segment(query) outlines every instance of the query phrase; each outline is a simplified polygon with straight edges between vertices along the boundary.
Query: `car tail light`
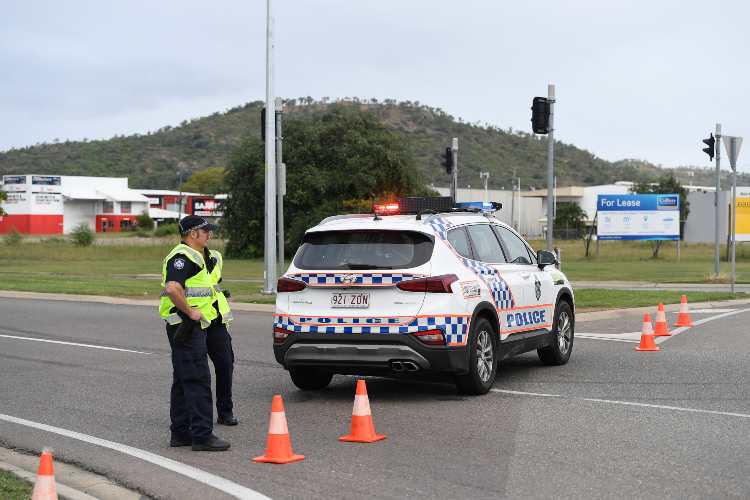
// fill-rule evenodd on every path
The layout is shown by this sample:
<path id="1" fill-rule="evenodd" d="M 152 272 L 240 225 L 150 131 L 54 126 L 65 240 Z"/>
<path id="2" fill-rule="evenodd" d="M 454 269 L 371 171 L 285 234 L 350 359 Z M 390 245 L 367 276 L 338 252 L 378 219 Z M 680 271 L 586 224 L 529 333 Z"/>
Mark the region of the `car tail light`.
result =
<path id="1" fill-rule="evenodd" d="M 413 333 L 413 335 L 419 340 L 423 343 L 429 345 L 446 345 L 445 337 L 442 331 L 438 329 L 433 330 L 427 330 Z"/>
<path id="2" fill-rule="evenodd" d="M 374 210 L 375 214 L 380 215 L 397 215 L 400 211 L 400 207 L 398 203 L 384 203 L 382 204 L 374 204 Z"/>
<path id="3" fill-rule="evenodd" d="M 288 336 L 290 332 L 282 328 L 278 327 L 273 327 L 273 338 L 275 344 L 280 344 L 284 342 Z"/>
<path id="4" fill-rule="evenodd" d="M 282 277 L 278 279 L 277 286 L 277 292 L 296 292 L 304 290 L 308 286 L 304 282 L 297 280 Z"/>
<path id="5" fill-rule="evenodd" d="M 401 290 L 411 292 L 447 293 L 452 293 L 451 284 L 458 281 L 458 277 L 452 273 L 447 275 L 443 275 L 431 277 L 408 280 L 399 282 L 396 287 Z"/>

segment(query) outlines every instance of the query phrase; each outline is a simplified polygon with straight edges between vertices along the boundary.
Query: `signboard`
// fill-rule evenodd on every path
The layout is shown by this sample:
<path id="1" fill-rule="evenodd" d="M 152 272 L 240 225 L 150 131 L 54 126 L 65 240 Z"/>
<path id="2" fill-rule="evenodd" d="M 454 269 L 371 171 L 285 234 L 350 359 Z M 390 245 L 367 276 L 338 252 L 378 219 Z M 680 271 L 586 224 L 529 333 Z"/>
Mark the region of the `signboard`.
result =
<path id="1" fill-rule="evenodd" d="M 741 242 L 750 241 L 750 187 L 737 187 L 736 210 L 736 241 Z"/>
<path id="2" fill-rule="evenodd" d="M 154 206 L 159 207 L 161 207 L 162 203 L 162 197 L 157 195 L 153 195 L 149 196 L 146 197 L 149 201 L 149 206 L 154 207 Z"/>
<path id="3" fill-rule="evenodd" d="M 24 175 L 5 175 L 7 176 L 3 176 L 3 183 L 4 185 L 19 184 L 26 184 L 26 176 Z"/>
<path id="4" fill-rule="evenodd" d="M 192 215 L 204 217 L 219 217 L 223 216 L 223 206 L 222 201 L 211 198 L 192 198 Z"/>
<path id="5" fill-rule="evenodd" d="M 598 220 L 597 235 L 600 240 L 679 240 L 680 235 L 679 214 L 679 194 L 635 194 L 629 195 L 617 194 L 615 195 L 598 195 L 597 202 Z"/>
<path id="6" fill-rule="evenodd" d="M 32 178 L 32 184 L 34 185 L 61 186 L 61 180 L 60 176 L 43 176 L 34 175 Z"/>

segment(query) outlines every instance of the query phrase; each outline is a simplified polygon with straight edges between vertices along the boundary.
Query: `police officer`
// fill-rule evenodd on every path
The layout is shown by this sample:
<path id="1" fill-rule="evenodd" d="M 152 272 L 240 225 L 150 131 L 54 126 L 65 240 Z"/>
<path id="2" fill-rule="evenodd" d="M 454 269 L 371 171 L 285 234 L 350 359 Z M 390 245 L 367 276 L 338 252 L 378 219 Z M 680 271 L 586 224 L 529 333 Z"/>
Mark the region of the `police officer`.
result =
<path id="1" fill-rule="evenodd" d="M 218 423 L 225 425 L 238 425 L 233 413 L 232 392 L 232 379 L 234 356 L 226 324 L 233 319 L 225 293 L 220 286 L 223 262 L 220 252 L 206 248 L 215 226 L 198 216 L 186 216 L 179 223 L 182 240 L 164 259 L 162 277 L 163 290 L 159 308 L 160 316 L 167 322 L 166 331 L 172 351 L 173 379 L 170 402 L 171 434 L 170 446 L 174 447 L 191 445 L 194 451 L 225 451 L 231 444 L 213 435 L 211 383 L 207 355 L 215 365 Z"/>

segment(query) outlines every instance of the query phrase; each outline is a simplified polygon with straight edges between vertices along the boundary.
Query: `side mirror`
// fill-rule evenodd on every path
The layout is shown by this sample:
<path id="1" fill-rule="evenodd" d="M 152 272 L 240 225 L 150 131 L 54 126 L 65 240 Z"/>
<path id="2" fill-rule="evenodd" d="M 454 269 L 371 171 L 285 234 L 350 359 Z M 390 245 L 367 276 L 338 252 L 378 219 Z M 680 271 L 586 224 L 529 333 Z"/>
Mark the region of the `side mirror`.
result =
<path id="1" fill-rule="evenodd" d="M 558 262 L 555 254 L 552 252 L 544 250 L 538 250 L 537 253 L 538 267 L 541 269 L 549 265 L 556 265 Z"/>

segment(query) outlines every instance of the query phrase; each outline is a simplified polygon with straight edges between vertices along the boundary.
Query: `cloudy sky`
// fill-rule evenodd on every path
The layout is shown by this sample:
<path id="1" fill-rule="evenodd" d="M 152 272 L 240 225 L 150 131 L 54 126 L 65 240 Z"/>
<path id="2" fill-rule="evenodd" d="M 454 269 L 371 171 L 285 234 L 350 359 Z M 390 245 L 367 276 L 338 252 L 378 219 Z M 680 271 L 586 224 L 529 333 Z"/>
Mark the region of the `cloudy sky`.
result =
<path id="1" fill-rule="evenodd" d="M 700 142 L 721 121 L 726 135 L 750 136 L 747 117 L 750 37 L 750 3 L 743 1 L 652 0 L 648 1 L 575 0 L 526 2 L 501 0 L 273 0 L 276 41 L 276 94 L 285 97 L 369 97 L 419 101 L 464 119 L 530 131 L 530 100 L 535 95 L 546 95 L 547 83 L 557 84 L 556 138 L 587 149 L 605 159 L 639 158 L 667 166 L 710 165 Z M 265 97 L 265 0 L 129 0 L 83 1 L 3 0 L 0 32 L 0 151 L 56 139 L 108 138 L 115 134 L 141 133 Z M 750 162 L 740 158 L 740 169 L 750 172 Z"/>

